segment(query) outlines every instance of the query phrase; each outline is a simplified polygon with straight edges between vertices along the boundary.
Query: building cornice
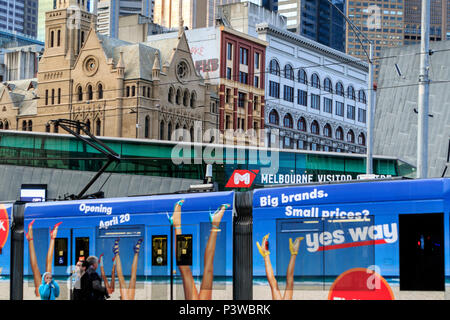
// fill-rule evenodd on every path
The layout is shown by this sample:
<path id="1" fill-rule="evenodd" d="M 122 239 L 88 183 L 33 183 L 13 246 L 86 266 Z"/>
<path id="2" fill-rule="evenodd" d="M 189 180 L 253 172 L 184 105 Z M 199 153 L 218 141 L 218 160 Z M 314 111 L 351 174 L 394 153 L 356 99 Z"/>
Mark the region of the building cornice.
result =
<path id="1" fill-rule="evenodd" d="M 346 63 L 364 72 L 368 72 L 368 65 L 367 63 L 349 55 L 321 44 L 305 37 L 286 30 L 281 29 L 267 23 L 263 23 L 256 25 L 256 32 L 259 34 L 266 34 L 282 38 L 285 40 L 298 46 L 304 47 L 325 55 L 330 58 L 335 59 L 341 62 Z"/>
<path id="2" fill-rule="evenodd" d="M 231 34 L 244 39 L 261 45 L 266 47 L 269 45 L 268 42 L 265 41 L 255 37 L 250 36 L 247 34 L 241 32 L 224 26 L 221 26 L 219 27 L 221 31 Z"/>

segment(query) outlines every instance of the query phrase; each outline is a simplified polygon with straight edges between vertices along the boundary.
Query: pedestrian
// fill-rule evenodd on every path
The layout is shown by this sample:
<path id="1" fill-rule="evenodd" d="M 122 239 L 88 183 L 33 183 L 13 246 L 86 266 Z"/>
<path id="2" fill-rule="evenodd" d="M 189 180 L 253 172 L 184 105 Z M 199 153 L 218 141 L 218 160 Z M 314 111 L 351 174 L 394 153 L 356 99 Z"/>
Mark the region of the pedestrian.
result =
<path id="1" fill-rule="evenodd" d="M 82 299 L 81 294 L 81 279 L 88 267 L 88 265 L 87 261 L 80 261 L 82 260 L 78 261 L 75 268 L 76 268 L 75 273 L 76 280 L 75 281 L 73 290 L 72 295 L 72 300 L 80 300 Z"/>
<path id="2" fill-rule="evenodd" d="M 53 280 L 52 274 L 49 272 L 45 272 L 42 277 L 42 281 L 40 286 L 39 287 L 39 293 L 42 301 L 43 300 L 55 300 L 58 296 L 59 298 L 60 290 L 59 286 L 55 280 Z"/>
<path id="3" fill-rule="evenodd" d="M 86 272 L 82 275 L 80 283 L 81 283 L 81 300 L 104 300 L 109 298 L 106 288 L 101 285 L 102 280 L 96 271 L 98 267 L 98 258 L 95 256 L 90 256 L 86 259 L 88 266 Z"/>

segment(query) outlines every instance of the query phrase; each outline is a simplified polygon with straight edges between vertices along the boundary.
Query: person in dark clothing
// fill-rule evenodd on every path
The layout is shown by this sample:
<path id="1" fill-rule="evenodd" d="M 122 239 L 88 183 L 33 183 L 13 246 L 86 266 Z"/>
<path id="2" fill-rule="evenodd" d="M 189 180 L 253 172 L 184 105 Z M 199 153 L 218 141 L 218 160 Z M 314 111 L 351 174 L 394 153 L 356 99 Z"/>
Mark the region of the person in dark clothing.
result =
<path id="1" fill-rule="evenodd" d="M 91 256 L 86 259 L 88 264 L 88 268 L 81 278 L 81 300 L 104 300 L 109 298 L 106 288 L 101 285 L 102 280 L 96 271 L 98 267 L 98 258 L 95 256 Z"/>

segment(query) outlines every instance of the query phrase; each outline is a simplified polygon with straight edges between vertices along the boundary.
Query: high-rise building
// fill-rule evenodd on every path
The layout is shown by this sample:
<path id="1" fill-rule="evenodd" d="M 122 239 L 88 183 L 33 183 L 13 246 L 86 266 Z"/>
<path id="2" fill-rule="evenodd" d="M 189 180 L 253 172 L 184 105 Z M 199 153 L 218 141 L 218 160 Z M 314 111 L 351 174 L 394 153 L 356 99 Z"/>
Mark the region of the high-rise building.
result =
<path id="1" fill-rule="evenodd" d="M 287 26 L 289 31 L 300 34 L 320 43 L 341 51 L 345 51 L 345 39 L 344 35 L 345 27 L 345 21 L 342 15 L 330 4 L 328 0 L 276 0 L 271 3 L 271 10 L 279 13 L 287 18 Z M 345 0 L 331 0 L 342 12 L 344 10 Z"/>
<path id="2" fill-rule="evenodd" d="M 146 17 L 153 18 L 154 0 L 136 0 L 132 1 L 116 0 L 98 0 L 96 10 L 97 18 L 97 29 L 100 34 L 106 35 L 117 38 L 118 37 L 119 21 L 120 16 L 139 14 Z"/>
<path id="3" fill-rule="evenodd" d="M 43 41 L 45 41 L 45 12 L 50 11 L 54 9 L 54 0 L 39 0 L 38 13 L 38 17 L 37 36 L 38 40 Z"/>
<path id="4" fill-rule="evenodd" d="M 449 20 L 448 9 L 449 11 L 450 1 L 444 0 L 431 0 L 430 6 L 431 10 L 430 15 L 430 41 L 438 41 L 445 40 L 450 38 Z M 405 2 L 405 18 L 404 45 L 411 44 L 420 42 L 421 36 L 421 0 L 409 0 Z"/>
<path id="5" fill-rule="evenodd" d="M 211 27 L 215 25 L 215 19 L 218 13 L 219 6 L 239 2 L 239 0 L 155 0 L 154 15 L 154 22 L 170 29 L 178 27 L 180 18 L 180 12 L 181 12 L 183 23 L 188 29 Z"/>
<path id="6" fill-rule="evenodd" d="M 22 0 L 18 1 L 14 0 L 2 0 L 0 4 L 0 29 L 13 33 L 16 33 L 36 38 L 37 36 L 37 28 L 38 4 L 38 0 Z"/>
<path id="7" fill-rule="evenodd" d="M 359 29 L 363 33 L 373 42 L 375 59 L 380 56 L 381 50 L 388 47 L 394 47 L 418 43 L 421 38 L 421 0 L 383 0 L 375 3 L 372 1 L 365 0 L 361 1 L 348 1 L 346 7 L 346 15 Z M 448 34 L 450 37 L 449 28 L 450 15 L 449 8 L 450 0 L 431 0 L 430 25 L 430 41 L 437 41 L 445 40 Z M 346 53 L 367 61 L 367 55 L 369 51 L 368 43 L 364 42 L 361 44 L 360 40 L 364 40 L 361 36 L 351 28 L 347 26 L 346 31 Z M 377 66 L 374 73 L 376 77 L 379 71 Z M 377 60 L 374 61 L 378 65 Z"/>

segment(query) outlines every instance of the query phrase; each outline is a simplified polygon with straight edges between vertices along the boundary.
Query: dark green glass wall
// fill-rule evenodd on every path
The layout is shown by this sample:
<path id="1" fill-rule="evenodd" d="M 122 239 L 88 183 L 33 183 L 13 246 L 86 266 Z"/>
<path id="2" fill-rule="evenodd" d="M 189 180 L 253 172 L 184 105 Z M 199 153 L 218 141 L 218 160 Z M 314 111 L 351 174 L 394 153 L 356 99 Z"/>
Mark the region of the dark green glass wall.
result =
<path id="1" fill-rule="evenodd" d="M 257 153 L 246 149 L 234 149 L 233 161 L 224 161 L 226 150 L 222 154 L 213 152 L 206 152 L 208 156 L 202 159 L 205 152 L 205 146 L 193 147 L 188 146 L 177 154 L 181 157 L 190 158 L 190 164 L 174 164 L 172 160 L 172 150 L 176 143 L 165 143 L 139 140 L 113 139 L 105 138 L 101 140 L 122 157 L 119 165 L 112 164 L 107 171 L 108 172 L 203 179 L 207 162 L 217 157 L 221 160 L 213 166 L 213 177 L 222 189 L 235 169 L 261 169 L 262 165 Z M 88 171 L 98 171 L 106 161 L 106 157 L 95 149 L 68 135 L 50 135 L 5 131 L 0 133 L 0 164 L 5 164 Z M 348 154 L 338 154 L 334 155 L 289 151 L 279 153 L 278 162 L 279 166 L 278 173 L 283 174 L 343 175 L 351 175 L 354 179 L 359 174 L 365 174 L 365 157 Z M 374 173 L 382 175 L 403 176 L 409 175 L 415 170 L 412 166 L 394 159 L 380 159 L 374 158 Z M 256 184 L 261 183 L 261 178 L 257 178 Z"/>

